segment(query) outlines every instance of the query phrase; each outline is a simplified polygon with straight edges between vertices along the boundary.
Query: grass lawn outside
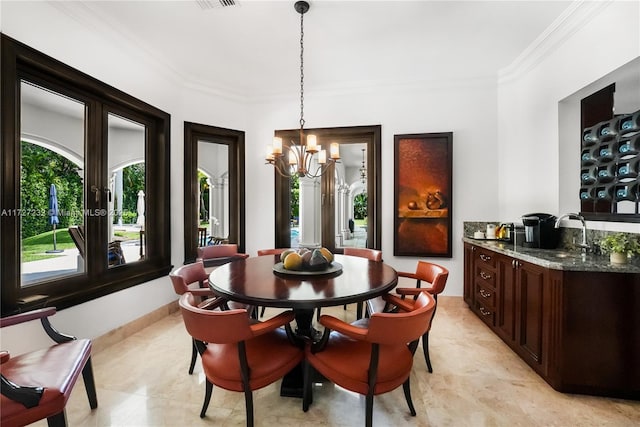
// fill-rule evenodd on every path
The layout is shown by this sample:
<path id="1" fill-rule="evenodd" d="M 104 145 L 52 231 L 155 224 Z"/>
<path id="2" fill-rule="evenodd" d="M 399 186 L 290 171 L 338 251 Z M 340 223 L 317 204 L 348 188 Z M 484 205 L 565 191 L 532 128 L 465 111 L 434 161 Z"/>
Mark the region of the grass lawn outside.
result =
<path id="1" fill-rule="evenodd" d="M 45 253 L 48 250 L 53 250 L 53 230 L 38 235 L 23 239 L 22 244 L 21 258 L 23 263 L 50 258 L 54 258 L 59 255 Z M 56 230 L 56 249 L 74 249 L 75 245 L 72 240 L 67 228 L 65 228 Z"/>
<path id="2" fill-rule="evenodd" d="M 53 230 L 21 240 L 22 242 L 22 248 L 21 255 L 22 263 L 58 257 L 60 254 L 47 254 L 46 250 L 53 250 Z M 67 228 L 56 229 L 56 250 L 76 249 L 76 245 L 71 238 Z M 117 240 L 136 240 L 140 238 L 139 231 L 132 231 L 116 230 L 114 234 Z"/>
<path id="3" fill-rule="evenodd" d="M 140 238 L 140 232 L 138 231 L 133 231 L 115 230 L 114 232 L 114 236 L 120 238 L 115 240 L 136 240 Z"/>

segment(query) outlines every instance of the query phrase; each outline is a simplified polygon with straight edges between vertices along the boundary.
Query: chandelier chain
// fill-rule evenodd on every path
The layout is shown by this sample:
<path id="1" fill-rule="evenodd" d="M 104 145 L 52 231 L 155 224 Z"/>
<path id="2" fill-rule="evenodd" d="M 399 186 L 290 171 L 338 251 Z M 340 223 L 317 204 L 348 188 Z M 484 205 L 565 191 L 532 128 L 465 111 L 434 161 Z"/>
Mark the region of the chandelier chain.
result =
<path id="1" fill-rule="evenodd" d="M 340 160 L 339 147 L 338 142 L 331 142 L 328 150 L 323 149 L 317 144 L 318 140 L 315 135 L 304 135 L 304 127 L 305 123 L 304 114 L 304 15 L 309 9 L 309 3 L 303 0 L 299 0 L 294 5 L 295 10 L 300 14 L 300 121 L 299 138 L 297 142 L 294 137 L 288 142 L 284 142 L 279 136 L 274 136 L 273 143 L 269 148 L 266 158 L 266 163 L 272 165 L 280 176 L 287 178 L 296 175 L 300 177 L 318 178 L 324 174 L 329 168 Z M 315 171 L 310 170 L 315 167 Z"/>
<path id="2" fill-rule="evenodd" d="M 303 57 L 304 53 L 304 32 L 303 21 L 304 13 L 301 13 L 300 16 L 300 77 L 300 125 L 301 129 L 303 128 L 305 123 L 304 116 L 304 61 Z"/>

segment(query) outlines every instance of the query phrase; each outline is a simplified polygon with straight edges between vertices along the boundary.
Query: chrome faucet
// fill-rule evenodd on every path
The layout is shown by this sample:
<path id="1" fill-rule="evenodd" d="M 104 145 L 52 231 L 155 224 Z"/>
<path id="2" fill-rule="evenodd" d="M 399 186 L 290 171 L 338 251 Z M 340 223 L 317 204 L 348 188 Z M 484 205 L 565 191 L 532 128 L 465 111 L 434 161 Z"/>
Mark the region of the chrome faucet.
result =
<path id="1" fill-rule="evenodd" d="M 555 224 L 555 228 L 559 228 L 560 223 L 562 219 L 566 218 L 574 220 L 578 220 L 581 221 L 582 227 L 582 241 L 580 245 L 579 245 L 583 254 L 584 254 L 588 251 L 589 247 L 587 243 L 586 223 L 584 217 L 578 214 L 574 213 L 568 213 L 561 216 L 556 220 Z"/>

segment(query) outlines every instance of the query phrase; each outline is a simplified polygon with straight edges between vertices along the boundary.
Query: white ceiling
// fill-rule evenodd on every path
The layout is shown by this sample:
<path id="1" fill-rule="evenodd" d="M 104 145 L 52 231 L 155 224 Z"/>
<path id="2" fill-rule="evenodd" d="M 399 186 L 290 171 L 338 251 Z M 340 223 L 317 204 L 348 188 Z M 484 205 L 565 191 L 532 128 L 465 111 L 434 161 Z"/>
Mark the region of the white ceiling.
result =
<path id="1" fill-rule="evenodd" d="M 499 70 L 509 65 L 556 20 L 572 2 L 565 1 L 339 1 L 311 0 L 311 10 L 304 16 L 305 38 L 305 91 L 319 91 L 451 80 L 497 78 Z M 245 98 L 268 97 L 299 91 L 299 49 L 300 15 L 294 10 L 293 1 L 259 1 L 237 0 L 235 6 L 204 9 L 194 0 L 177 1 L 89 1 L 67 2 L 62 7 L 91 21 L 85 23 L 98 31 L 112 31 L 134 48 L 158 61 L 187 83 Z"/>
<path id="2" fill-rule="evenodd" d="M 393 85 L 432 84 L 488 79 L 495 82 L 500 70 L 510 65 L 535 41 L 556 24 L 557 20 L 570 5 L 572 1 L 340 1 L 314 0 L 304 18 L 305 92 L 337 91 Z M 155 61 L 184 83 L 245 100 L 283 96 L 300 96 L 300 16 L 294 9 L 294 1 L 264 1 L 236 0 L 235 6 L 221 7 L 218 0 L 208 0 L 215 8 L 203 9 L 196 0 L 168 1 L 89 1 L 58 1 L 51 4 L 77 18 L 81 17 L 86 26 Z M 343 162 L 355 168 L 361 165 L 361 146 L 341 147 Z M 25 101 L 40 104 L 44 102 L 25 90 Z"/>

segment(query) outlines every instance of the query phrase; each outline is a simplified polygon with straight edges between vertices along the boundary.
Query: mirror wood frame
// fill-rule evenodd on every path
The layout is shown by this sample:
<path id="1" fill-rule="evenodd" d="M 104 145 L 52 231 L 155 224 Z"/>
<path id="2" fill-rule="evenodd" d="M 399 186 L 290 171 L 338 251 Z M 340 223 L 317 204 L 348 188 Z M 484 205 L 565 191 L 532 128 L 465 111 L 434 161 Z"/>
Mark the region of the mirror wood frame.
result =
<path id="1" fill-rule="evenodd" d="M 367 183 L 368 205 L 368 215 L 367 248 L 381 249 L 381 125 L 305 129 L 305 134 L 315 134 L 320 139 L 326 139 L 343 144 L 355 143 L 366 144 Z M 275 238 L 274 247 L 290 247 L 290 219 L 288 215 L 290 202 L 289 179 L 280 176 L 274 168 L 275 203 Z M 321 179 L 323 192 L 333 194 L 335 185 L 332 166 L 328 173 L 324 174 Z M 275 135 L 287 140 L 298 141 L 300 129 L 292 129 L 290 130 L 276 130 Z M 333 232 L 329 237 L 323 234 L 322 239 L 322 245 L 337 253 L 342 253 L 343 248 L 335 248 Z M 336 227 L 334 215 L 322 215 L 321 225 L 323 230 L 332 230 Z M 330 206 L 324 206 L 323 211 L 333 210 L 333 202 L 330 202 Z"/>
<path id="2" fill-rule="evenodd" d="M 196 220 L 198 212 L 198 181 L 197 177 L 198 163 L 198 141 L 228 145 L 229 158 L 229 243 L 237 243 L 239 252 L 245 252 L 245 132 L 236 130 L 189 122 L 184 122 L 184 228 L 185 264 L 196 260 L 197 250 L 198 221 Z"/>

